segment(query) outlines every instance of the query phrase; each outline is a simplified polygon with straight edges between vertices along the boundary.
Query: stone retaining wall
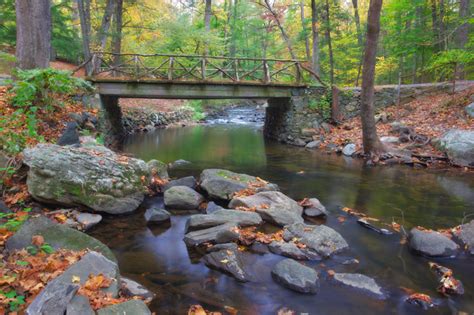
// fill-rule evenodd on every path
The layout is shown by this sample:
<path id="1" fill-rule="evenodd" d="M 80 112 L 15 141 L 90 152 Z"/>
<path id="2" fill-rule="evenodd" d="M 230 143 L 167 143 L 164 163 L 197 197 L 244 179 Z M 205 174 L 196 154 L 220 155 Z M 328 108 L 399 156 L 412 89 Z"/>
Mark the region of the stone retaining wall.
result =
<path id="1" fill-rule="evenodd" d="M 165 112 L 153 111 L 148 109 L 138 108 L 123 108 L 122 110 L 123 114 L 122 121 L 126 133 L 145 132 L 151 131 L 156 128 L 162 128 L 169 125 L 192 120 L 193 113 L 191 109 L 181 108 L 171 112 Z"/>
<path id="2" fill-rule="evenodd" d="M 264 132 L 267 137 L 273 139 L 283 142 L 296 145 L 303 146 L 310 141 L 319 140 L 320 129 L 329 129 L 325 121 L 330 117 L 331 99 L 331 91 L 325 88 L 312 88 L 307 90 L 304 95 L 296 95 L 290 98 L 270 99 L 267 107 Z M 432 94 L 449 91 L 453 86 L 449 83 L 436 83 L 430 84 L 402 85 L 400 89 L 400 103 L 403 104 L 413 100 L 419 96 Z M 345 120 L 354 117 L 360 114 L 361 100 L 361 88 L 345 88 L 339 92 L 339 106 L 341 114 Z M 398 100 L 398 86 L 393 85 L 389 86 L 377 86 L 375 92 L 375 102 L 376 112 L 381 110 L 389 106 L 396 105 Z"/>

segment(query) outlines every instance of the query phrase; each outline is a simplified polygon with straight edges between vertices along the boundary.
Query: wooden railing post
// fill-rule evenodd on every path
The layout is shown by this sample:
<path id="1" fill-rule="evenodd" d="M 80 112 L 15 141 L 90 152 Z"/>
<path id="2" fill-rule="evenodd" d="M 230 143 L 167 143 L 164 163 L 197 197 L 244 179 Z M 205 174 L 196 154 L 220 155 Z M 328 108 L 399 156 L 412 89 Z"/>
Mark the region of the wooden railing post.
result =
<path id="1" fill-rule="evenodd" d="M 202 80 L 206 80 L 206 67 L 207 61 L 205 57 L 204 56 L 201 60 L 201 74 Z"/>
<path id="2" fill-rule="evenodd" d="M 235 79 L 237 82 L 240 81 L 238 67 L 238 59 L 234 59 L 233 66 L 234 64 L 235 78 Z"/>
<path id="3" fill-rule="evenodd" d="M 174 61 L 174 57 L 170 57 L 169 60 L 168 76 L 168 80 L 173 80 L 173 73 Z"/>
<path id="4" fill-rule="evenodd" d="M 301 67 L 299 63 L 300 62 L 296 62 L 295 64 L 296 68 L 296 83 L 299 84 L 301 83 L 302 78 Z"/>
<path id="5" fill-rule="evenodd" d="M 263 70 L 264 74 L 263 81 L 265 83 L 270 83 L 271 81 L 271 77 L 269 68 L 267 60 L 263 60 Z"/>

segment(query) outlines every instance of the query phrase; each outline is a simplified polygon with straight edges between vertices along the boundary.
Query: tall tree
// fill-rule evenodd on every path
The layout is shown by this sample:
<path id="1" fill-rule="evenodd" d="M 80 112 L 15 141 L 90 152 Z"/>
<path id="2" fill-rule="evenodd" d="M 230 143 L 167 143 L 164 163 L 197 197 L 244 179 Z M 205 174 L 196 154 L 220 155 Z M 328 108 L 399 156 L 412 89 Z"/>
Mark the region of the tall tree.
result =
<path id="1" fill-rule="evenodd" d="M 204 55 L 208 55 L 209 53 L 209 39 L 211 27 L 210 20 L 211 22 L 212 6 L 212 0 L 205 0 L 205 4 L 204 21 L 206 36 L 205 42 L 204 45 Z"/>
<path id="2" fill-rule="evenodd" d="M 363 69 L 362 78 L 361 105 L 361 115 L 363 138 L 364 153 L 368 155 L 376 155 L 381 153 L 384 151 L 384 147 L 377 135 L 376 126 L 374 115 L 374 90 L 375 70 L 377 46 L 380 30 L 380 17 L 382 4 L 383 0 L 370 0 L 367 22 L 367 30 Z"/>
<path id="3" fill-rule="evenodd" d="M 15 4 L 16 10 L 16 54 L 18 67 L 22 69 L 45 68 L 49 66 L 51 51 L 51 34 L 52 30 L 51 13 L 51 5 L 50 0 L 16 0 Z"/>
<path id="4" fill-rule="evenodd" d="M 313 70 L 319 77 L 320 75 L 320 67 L 319 46 L 318 13 L 317 11 L 316 0 L 311 0 L 311 13 L 312 19 L 311 17 L 312 31 L 312 60 Z"/>
<path id="5" fill-rule="evenodd" d="M 98 48 L 102 51 L 105 49 L 111 23 L 112 16 L 114 12 L 115 2 L 117 1 L 113 0 L 107 0 L 106 5 L 102 19 L 102 21 L 97 34 L 97 42 Z"/>
<path id="6" fill-rule="evenodd" d="M 302 26 L 303 36 L 305 44 L 305 48 L 306 56 L 308 62 L 311 62 L 311 53 L 310 46 L 307 29 L 306 28 L 306 23 L 304 5 L 304 0 L 300 0 L 300 15 Z"/>
<path id="7" fill-rule="evenodd" d="M 329 0 L 325 0 L 325 23 L 326 21 L 325 30 L 325 35 L 328 47 L 329 60 L 330 68 L 330 79 L 331 85 L 334 85 L 334 59 L 332 46 L 331 29 L 331 24 L 330 7 Z"/>
<path id="8" fill-rule="evenodd" d="M 91 58 L 90 43 L 91 30 L 90 9 L 90 0 L 77 0 L 78 11 L 80 20 L 82 41 L 84 60 L 86 63 L 85 67 L 87 75 L 90 75 L 92 71 L 92 64 L 89 62 Z"/>
<path id="9" fill-rule="evenodd" d="M 122 40 L 123 14 L 123 0 L 116 0 L 114 18 L 114 30 L 112 40 L 112 51 L 115 55 L 114 56 L 114 65 L 118 65 L 120 62 L 120 57 L 121 56 L 117 55 L 121 53 Z"/>
<path id="10" fill-rule="evenodd" d="M 361 27 L 360 20 L 359 11 L 358 0 L 352 0 L 353 7 L 354 11 L 354 18 L 356 26 L 358 45 L 361 51 L 363 51 L 363 43 Z M 362 64 L 362 59 L 361 57 L 361 62 L 359 63 L 356 81 L 354 85 L 358 86 Z"/>
<path id="11" fill-rule="evenodd" d="M 459 19 L 462 24 L 461 25 L 458 30 L 457 35 L 458 46 L 460 49 L 464 49 L 468 41 L 469 28 L 469 24 L 468 19 L 470 16 L 470 0 L 460 0 L 459 3 Z"/>

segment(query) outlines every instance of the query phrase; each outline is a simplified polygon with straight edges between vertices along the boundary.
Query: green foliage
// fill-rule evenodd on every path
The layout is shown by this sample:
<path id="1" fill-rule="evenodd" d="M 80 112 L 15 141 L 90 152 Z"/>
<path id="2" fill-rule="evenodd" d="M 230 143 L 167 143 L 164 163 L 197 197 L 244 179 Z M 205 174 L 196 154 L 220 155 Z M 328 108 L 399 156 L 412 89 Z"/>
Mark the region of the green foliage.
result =
<path id="1" fill-rule="evenodd" d="M 331 114 L 332 95 L 330 93 L 326 93 L 317 98 L 313 97 L 309 99 L 308 106 L 311 110 L 318 111 L 321 113 L 324 119 L 329 119 Z"/>
<path id="2" fill-rule="evenodd" d="M 0 213 L 0 219 L 6 219 L 8 220 L 4 223 L 0 225 L 0 229 L 6 229 L 13 232 L 17 231 L 28 218 L 30 216 L 26 215 L 18 216 L 14 213 Z M 25 209 L 24 211 L 28 210 L 29 209 Z"/>
<path id="3" fill-rule="evenodd" d="M 54 252 L 54 248 L 49 244 L 47 243 L 45 243 L 39 246 L 35 245 L 31 245 L 26 247 L 27 252 L 32 255 L 35 255 L 41 252 L 47 254 L 51 254 Z"/>
<path id="4" fill-rule="evenodd" d="M 467 67 L 474 65 L 474 52 L 465 50 L 455 49 L 451 50 L 443 51 L 434 56 L 431 62 L 429 69 L 439 78 L 446 77 L 450 78 L 454 76 L 455 73 L 460 66 Z"/>
<path id="5" fill-rule="evenodd" d="M 205 118 L 206 114 L 205 116 L 203 105 L 203 100 L 192 100 L 188 102 L 187 101 L 186 107 L 192 110 L 193 112 L 192 119 L 195 121 L 199 121 Z"/>
<path id="6" fill-rule="evenodd" d="M 12 290 L 8 291 L 1 291 L 0 289 L 0 295 L 4 296 L 5 298 L 9 300 L 8 304 L 10 311 L 14 312 L 19 309 L 21 305 L 25 304 L 25 296 L 21 295 L 19 295 L 16 291 Z"/>
<path id="7" fill-rule="evenodd" d="M 13 86 L 12 91 L 14 95 L 12 99 L 12 104 L 17 107 L 22 108 L 28 108 L 33 114 L 40 106 L 48 110 L 53 110 L 55 106 L 59 106 L 63 104 L 58 100 L 58 96 L 70 94 L 78 90 L 88 90 L 92 89 L 91 85 L 83 79 L 73 77 L 69 71 L 58 70 L 50 68 L 45 69 L 17 70 L 15 74 L 17 80 L 13 82 Z"/>

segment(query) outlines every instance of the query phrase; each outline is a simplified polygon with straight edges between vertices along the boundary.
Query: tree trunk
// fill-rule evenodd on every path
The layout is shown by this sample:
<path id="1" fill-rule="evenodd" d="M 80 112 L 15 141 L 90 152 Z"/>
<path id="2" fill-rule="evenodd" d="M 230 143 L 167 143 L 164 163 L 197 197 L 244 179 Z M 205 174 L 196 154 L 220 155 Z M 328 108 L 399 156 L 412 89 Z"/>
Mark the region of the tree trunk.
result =
<path id="1" fill-rule="evenodd" d="M 331 85 L 334 85 L 334 65 L 333 54 L 331 36 L 330 10 L 329 1 L 330 0 L 326 0 L 325 5 L 326 17 L 325 15 L 326 21 L 326 26 L 325 35 L 328 46 L 329 55 L 330 71 L 330 79 Z"/>
<path id="2" fill-rule="evenodd" d="M 354 10 L 354 18 L 356 26 L 358 45 L 361 52 L 361 56 L 360 61 L 358 67 L 357 77 L 356 79 L 355 86 L 358 86 L 359 82 L 362 65 L 363 45 L 362 31 L 361 30 L 360 19 L 358 7 L 358 0 L 352 0 L 352 2 Z"/>
<path id="3" fill-rule="evenodd" d="M 292 59 L 297 59 L 296 54 L 294 53 L 291 41 L 282 24 L 278 16 L 274 10 L 273 9 L 269 2 L 269 0 L 265 0 L 265 4 L 267 9 L 272 15 L 278 27 L 287 46 L 290 55 Z"/>
<path id="4" fill-rule="evenodd" d="M 319 77 L 320 75 L 320 69 L 319 48 L 319 37 L 317 24 L 318 22 L 318 17 L 317 13 L 316 2 L 315 0 L 311 0 L 312 20 L 312 60 L 313 70 Z"/>
<path id="5" fill-rule="evenodd" d="M 51 54 L 51 34 L 52 30 L 51 11 L 51 5 L 49 0 L 15 0 L 16 12 L 16 25 L 17 29 L 16 38 L 16 50 L 17 66 L 21 69 L 45 68 L 49 67 L 49 63 Z"/>
<path id="6" fill-rule="evenodd" d="M 374 118 L 374 88 L 375 72 L 376 56 L 379 33 L 380 33 L 380 15 L 383 0 L 371 0 L 370 3 L 367 22 L 367 30 L 365 50 L 363 71 L 362 76 L 361 107 L 361 114 L 363 138 L 364 153 L 370 156 L 374 154 L 376 155 L 381 153 L 385 150 L 377 135 L 375 119 Z"/>
<path id="7" fill-rule="evenodd" d="M 308 62 L 311 62 L 311 56 L 310 45 L 306 27 L 305 19 L 304 4 L 304 0 L 300 0 L 300 16 L 302 25 L 302 29 L 304 38 L 305 46 L 306 58 Z"/>
<path id="8" fill-rule="evenodd" d="M 458 49 L 464 49 L 468 41 L 469 27 L 468 19 L 470 15 L 470 0 L 460 0 L 459 13 L 459 19 L 463 23 L 459 28 L 457 35 Z M 459 79 L 464 79 L 465 75 L 463 65 L 459 65 L 458 74 Z"/>
<path id="9" fill-rule="evenodd" d="M 439 33 L 441 44 L 443 49 L 446 50 L 448 49 L 447 44 L 446 24 L 445 23 L 445 7 L 444 0 L 440 0 L 439 7 Z"/>
<path id="10" fill-rule="evenodd" d="M 230 52 L 230 56 L 235 58 L 236 54 L 236 25 L 238 10 L 238 0 L 234 0 L 232 15 L 231 30 L 231 37 Z"/>
<path id="11" fill-rule="evenodd" d="M 211 27 L 210 23 L 211 17 L 212 0 L 205 0 L 205 5 L 204 20 L 205 30 L 207 38 L 205 39 L 204 48 L 204 55 L 208 55 L 209 53 L 209 39 Z"/>
<path id="12" fill-rule="evenodd" d="M 117 55 L 114 55 L 113 65 L 118 66 L 120 63 L 120 57 L 118 54 L 122 53 L 121 52 L 122 39 L 123 9 L 123 0 L 116 0 L 115 12 L 114 17 L 114 25 L 115 27 L 112 39 L 112 52 Z"/>
<path id="13" fill-rule="evenodd" d="M 107 0 L 106 6 L 102 20 L 101 25 L 98 31 L 98 45 L 100 50 L 102 51 L 104 50 L 106 46 L 107 38 L 111 23 L 112 13 L 113 15 L 115 4 L 114 6 L 115 1 L 113 0 Z"/>
<path id="14" fill-rule="evenodd" d="M 92 63 L 86 61 L 90 61 L 91 58 L 90 43 L 91 26 L 90 19 L 90 0 L 77 0 L 78 11 L 80 20 L 82 41 L 83 53 L 84 61 L 88 63 L 86 63 L 85 67 L 86 71 L 86 75 L 90 75 L 92 72 Z"/>

